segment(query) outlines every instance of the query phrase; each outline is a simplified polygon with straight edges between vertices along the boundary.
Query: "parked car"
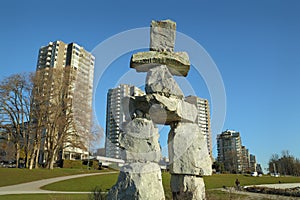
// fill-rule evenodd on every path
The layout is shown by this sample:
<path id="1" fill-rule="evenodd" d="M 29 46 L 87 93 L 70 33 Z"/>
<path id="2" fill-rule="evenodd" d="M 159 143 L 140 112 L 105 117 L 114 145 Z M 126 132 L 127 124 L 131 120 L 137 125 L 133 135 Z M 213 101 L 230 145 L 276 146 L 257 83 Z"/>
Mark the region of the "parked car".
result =
<path id="1" fill-rule="evenodd" d="M 251 172 L 251 176 L 255 176 L 254 177 L 258 176 L 258 173 L 256 172 Z"/>

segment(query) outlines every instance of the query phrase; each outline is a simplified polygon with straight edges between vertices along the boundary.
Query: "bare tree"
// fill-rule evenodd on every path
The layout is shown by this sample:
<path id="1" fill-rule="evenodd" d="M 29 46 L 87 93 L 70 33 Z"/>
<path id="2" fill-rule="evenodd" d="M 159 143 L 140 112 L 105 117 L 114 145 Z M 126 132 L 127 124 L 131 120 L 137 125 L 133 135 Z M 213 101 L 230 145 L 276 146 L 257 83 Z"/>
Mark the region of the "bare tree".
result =
<path id="1" fill-rule="evenodd" d="M 38 143 L 42 143 L 42 148 L 44 152 L 45 160 L 45 164 L 47 168 L 52 169 L 55 161 L 57 158 L 60 148 L 62 148 L 63 144 L 68 141 L 69 136 L 73 134 L 71 127 L 73 120 L 72 114 L 71 103 L 72 99 L 68 95 L 68 88 L 69 86 L 66 77 L 65 69 L 47 68 L 43 70 L 45 71 L 40 70 L 37 76 L 35 86 L 35 93 L 33 98 L 35 103 L 33 103 L 36 111 L 34 113 L 38 115 L 33 116 L 37 127 L 41 125 L 41 129 L 38 129 L 36 133 L 37 133 Z M 41 131 L 44 131 L 44 136 L 41 135 Z M 42 137 L 45 139 L 42 141 Z"/>
<path id="2" fill-rule="evenodd" d="M 15 157 L 17 167 L 19 164 L 20 154 L 22 150 L 25 154 L 25 163 L 27 163 L 29 159 L 30 145 L 30 125 L 29 121 L 31 90 L 32 92 L 32 85 L 29 79 L 29 74 L 16 74 L 4 79 L 0 84 L 0 94 L 1 122 L 0 127 L 5 134 L 7 139 L 14 144 L 16 154 Z"/>
<path id="3" fill-rule="evenodd" d="M 292 156 L 288 150 L 283 150 L 282 153 L 281 157 L 277 154 L 273 154 L 270 160 L 269 161 L 269 172 L 275 173 L 279 173 L 285 175 L 294 175 L 299 176 L 300 174 L 300 164 L 299 159 L 295 158 L 293 155 Z"/>
<path id="4" fill-rule="evenodd" d="M 231 173 L 238 173 L 239 171 L 239 160 L 241 160 L 241 158 L 239 156 L 238 152 L 235 150 L 230 150 L 225 153 L 226 159 L 224 162 L 224 167 L 226 172 L 227 171 Z"/>
<path id="5" fill-rule="evenodd" d="M 56 160 L 59 159 L 59 155 L 65 149 L 69 147 L 75 148 L 79 148 L 88 152 L 88 142 L 93 139 L 91 136 L 91 105 L 88 105 L 84 102 L 91 102 L 91 99 L 86 99 L 87 97 L 85 88 L 87 84 L 77 75 L 77 71 L 69 67 L 62 68 L 48 68 L 38 71 L 35 82 L 34 107 L 35 113 L 33 117 L 37 127 L 36 132 L 37 143 L 41 144 L 44 149 L 45 161 L 46 168 L 52 169 Z"/>
<path id="6" fill-rule="evenodd" d="M 99 124 L 96 118 L 96 116 L 93 116 L 92 120 L 91 129 L 89 136 L 89 147 L 93 149 L 95 149 L 97 147 L 104 135 L 104 131 L 102 127 Z"/>
<path id="7" fill-rule="evenodd" d="M 99 137 L 103 131 L 93 123 L 91 104 L 93 98 L 89 94 L 91 88 L 82 75 L 78 76 L 78 71 L 70 67 L 65 67 L 61 68 L 47 68 L 39 70 L 34 75 L 14 75 L 3 80 L 0 84 L 0 129 L 2 133 L 9 142 L 14 145 L 15 157 L 18 166 L 21 152 L 23 152 L 26 165 L 30 169 L 38 167 L 39 159 L 42 158 L 46 167 L 52 170 L 56 160 L 59 159 L 59 154 L 68 147 L 79 148 L 87 152 L 89 148 Z"/>
<path id="8" fill-rule="evenodd" d="M 45 141 L 46 135 L 44 134 L 46 130 L 46 119 L 47 113 L 49 106 L 49 100 L 51 96 L 51 92 L 52 82 L 51 83 L 52 76 L 48 69 L 43 69 L 45 70 L 40 70 L 35 73 L 31 78 L 31 80 L 34 86 L 32 92 L 32 99 L 30 115 L 31 119 L 33 140 L 32 142 L 33 146 L 31 154 L 31 158 L 29 168 L 30 169 L 34 168 L 32 167 L 38 168 L 39 166 L 40 150 L 43 149 L 42 146 L 43 141 Z"/>

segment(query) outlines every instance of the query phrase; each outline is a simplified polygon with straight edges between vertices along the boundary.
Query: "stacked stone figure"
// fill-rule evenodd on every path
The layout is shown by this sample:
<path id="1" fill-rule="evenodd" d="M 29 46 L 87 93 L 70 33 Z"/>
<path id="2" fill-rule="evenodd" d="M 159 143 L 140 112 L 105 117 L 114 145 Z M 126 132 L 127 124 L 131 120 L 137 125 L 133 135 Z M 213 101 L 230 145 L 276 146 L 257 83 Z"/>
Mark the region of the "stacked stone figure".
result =
<path id="1" fill-rule="evenodd" d="M 123 110 L 126 115 L 126 122 L 122 127 L 123 132 L 120 136 L 120 147 L 122 150 L 122 158 L 126 161 L 126 165 L 122 168 L 117 183 L 109 192 L 108 199 L 151 199 L 156 200 L 165 199 L 162 184 L 160 168 L 158 164 L 161 157 L 160 148 L 158 141 L 159 135 L 155 124 L 170 125 L 171 129 L 168 138 L 168 145 L 171 179 L 171 188 L 174 199 L 205 199 L 205 188 L 202 175 L 211 175 L 211 160 L 209 156 L 205 139 L 196 123 L 197 113 L 196 107 L 184 100 L 184 94 L 172 75 L 183 76 L 187 76 L 190 66 L 188 54 L 184 52 L 174 52 L 174 48 L 176 31 L 176 23 L 169 20 L 163 21 L 152 21 L 151 25 L 150 42 L 150 51 L 134 54 L 131 59 L 130 67 L 135 68 L 137 72 L 147 72 L 145 91 L 147 95 L 141 96 L 129 97 L 123 99 Z"/>

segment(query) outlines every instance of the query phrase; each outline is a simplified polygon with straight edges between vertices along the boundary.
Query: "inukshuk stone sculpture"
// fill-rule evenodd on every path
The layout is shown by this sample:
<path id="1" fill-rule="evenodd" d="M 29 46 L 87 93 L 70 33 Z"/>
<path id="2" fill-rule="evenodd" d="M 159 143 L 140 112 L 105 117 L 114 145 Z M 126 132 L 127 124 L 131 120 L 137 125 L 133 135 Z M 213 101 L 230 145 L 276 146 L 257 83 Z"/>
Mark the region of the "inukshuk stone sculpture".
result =
<path id="1" fill-rule="evenodd" d="M 162 21 L 152 21 L 151 25 L 150 40 L 150 51 L 137 53 L 132 56 L 130 64 L 130 68 L 135 68 L 137 72 L 147 72 L 146 82 L 145 87 L 146 95 L 124 98 L 122 103 L 127 122 L 123 124 L 122 133 L 120 136 L 120 147 L 122 150 L 122 158 L 126 161 L 126 165 L 122 168 L 117 183 L 109 192 L 108 199 L 149 199 L 158 200 L 165 199 L 162 185 L 161 172 L 158 163 L 161 157 L 160 148 L 158 141 L 159 135 L 155 124 L 159 124 L 170 125 L 171 129 L 168 136 L 169 168 L 171 175 L 171 188 L 174 199 L 205 199 L 205 188 L 202 175 L 211 175 L 211 160 L 209 156 L 205 139 L 196 123 L 197 117 L 197 109 L 194 105 L 184 100 L 184 95 L 180 88 L 173 77 L 173 75 L 182 76 L 187 76 L 190 66 L 188 55 L 186 52 L 174 52 L 174 48 L 176 31 L 176 23 L 169 20 Z"/>

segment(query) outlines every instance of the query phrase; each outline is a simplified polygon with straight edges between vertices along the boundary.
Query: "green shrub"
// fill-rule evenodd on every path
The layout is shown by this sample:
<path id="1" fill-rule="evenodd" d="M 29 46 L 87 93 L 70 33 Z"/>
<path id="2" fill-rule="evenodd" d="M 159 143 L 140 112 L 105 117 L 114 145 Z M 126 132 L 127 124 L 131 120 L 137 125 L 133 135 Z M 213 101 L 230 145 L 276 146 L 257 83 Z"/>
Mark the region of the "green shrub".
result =
<path id="1" fill-rule="evenodd" d="M 91 167 L 93 168 L 91 169 L 100 169 L 99 166 L 99 161 L 97 160 L 93 160 L 92 163 Z"/>
<path id="2" fill-rule="evenodd" d="M 102 191 L 102 189 L 98 186 L 96 186 L 92 192 L 91 194 L 90 192 L 89 199 L 90 200 L 106 200 L 106 193 Z"/>
<path id="3" fill-rule="evenodd" d="M 81 160 L 63 160 L 63 168 L 67 168 L 80 169 L 84 168 L 84 165 L 83 165 Z"/>
<path id="4" fill-rule="evenodd" d="M 89 160 L 86 160 L 82 161 L 82 163 L 85 167 L 86 169 L 89 162 L 89 168 L 97 170 L 95 169 L 99 169 L 99 161 L 97 160 L 91 160 L 87 161 Z"/>

